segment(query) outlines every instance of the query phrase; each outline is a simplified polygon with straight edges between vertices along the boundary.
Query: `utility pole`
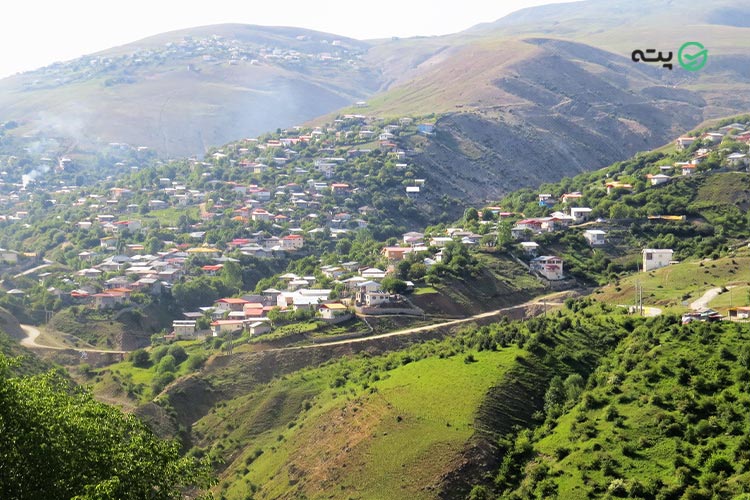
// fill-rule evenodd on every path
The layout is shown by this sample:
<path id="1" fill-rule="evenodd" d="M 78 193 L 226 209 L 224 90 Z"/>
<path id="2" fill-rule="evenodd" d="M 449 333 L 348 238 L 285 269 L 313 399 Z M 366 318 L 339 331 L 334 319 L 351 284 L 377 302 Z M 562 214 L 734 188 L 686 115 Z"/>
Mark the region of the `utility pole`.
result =
<path id="1" fill-rule="evenodd" d="M 643 316 L 643 289 L 642 285 L 640 286 L 639 287 L 639 297 L 640 311 L 640 315 Z"/>

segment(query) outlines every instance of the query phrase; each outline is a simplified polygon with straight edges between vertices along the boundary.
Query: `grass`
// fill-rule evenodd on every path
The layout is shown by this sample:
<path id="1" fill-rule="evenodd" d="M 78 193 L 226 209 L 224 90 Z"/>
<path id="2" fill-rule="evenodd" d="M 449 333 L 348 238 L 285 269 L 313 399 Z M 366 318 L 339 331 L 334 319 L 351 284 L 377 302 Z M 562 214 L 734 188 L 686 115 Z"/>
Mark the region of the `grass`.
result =
<path id="1" fill-rule="evenodd" d="M 512 347 L 499 351 L 472 352 L 474 362 L 466 362 L 463 354 L 443 358 L 433 357 L 398 365 L 370 384 L 334 383 L 342 375 L 362 362 L 353 360 L 297 372 L 219 406 L 192 427 L 203 444 L 214 443 L 208 451 L 224 458 L 228 466 L 223 475 L 225 485 L 218 488 L 228 499 L 245 498 L 250 484 L 259 489 L 254 498 L 277 498 L 284 495 L 335 498 L 399 498 L 406 494 L 414 498 L 434 498 L 434 493 L 424 488 L 435 483 L 452 465 L 474 432 L 473 425 L 477 410 L 490 388 L 497 384 L 514 364 L 518 348 Z M 255 450 L 264 450 L 254 459 Z"/>
<path id="2" fill-rule="evenodd" d="M 707 290 L 736 283 L 743 284 L 750 282 L 750 258 L 744 250 L 733 257 L 725 257 L 714 260 L 689 260 L 647 273 L 641 272 L 622 279 L 618 283 L 608 285 L 602 289 L 601 293 L 593 295 L 599 300 L 611 304 L 634 304 L 636 282 L 643 286 L 643 299 L 645 305 L 660 307 L 669 311 L 679 312 L 687 310 L 686 302 L 691 302 L 697 299 Z"/>
<path id="3" fill-rule="evenodd" d="M 739 285 L 741 286 L 736 286 L 721 294 L 707 304 L 710 307 L 720 311 L 724 311 L 731 306 L 746 306 L 750 305 L 748 293 L 750 293 L 750 286 L 746 285 Z"/>
<path id="4" fill-rule="evenodd" d="M 434 287 L 430 286 L 424 286 L 416 288 L 413 292 L 414 295 L 416 295 L 437 294 L 438 292 Z"/>
<path id="5" fill-rule="evenodd" d="M 180 215 L 185 215 L 194 220 L 199 220 L 200 213 L 198 207 L 190 207 L 178 208 L 174 207 L 157 210 L 153 210 L 143 217 L 144 220 L 157 220 L 162 227 L 173 227 L 177 226 Z"/>

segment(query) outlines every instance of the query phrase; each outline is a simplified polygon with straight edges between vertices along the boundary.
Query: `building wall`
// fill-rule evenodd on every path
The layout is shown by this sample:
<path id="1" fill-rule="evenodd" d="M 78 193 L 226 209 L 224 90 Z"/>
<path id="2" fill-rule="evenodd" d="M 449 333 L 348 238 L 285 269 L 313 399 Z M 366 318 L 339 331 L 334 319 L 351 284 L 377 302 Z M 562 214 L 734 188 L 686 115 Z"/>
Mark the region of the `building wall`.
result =
<path id="1" fill-rule="evenodd" d="M 672 258 L 673 254 L 670 252 L 664 252 L 646 251 L 643 255 L 643 268 L 644 272 L 668 266 Z M 651 258 L 648 258 L 650 254 Z"/>

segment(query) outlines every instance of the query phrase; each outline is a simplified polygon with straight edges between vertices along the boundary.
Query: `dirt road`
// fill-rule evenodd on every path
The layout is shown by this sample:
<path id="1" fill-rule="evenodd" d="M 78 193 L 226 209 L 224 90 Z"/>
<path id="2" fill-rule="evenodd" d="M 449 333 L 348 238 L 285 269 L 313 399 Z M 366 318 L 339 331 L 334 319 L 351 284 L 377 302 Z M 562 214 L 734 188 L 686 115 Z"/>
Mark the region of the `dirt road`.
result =
<path id="1" fill-rule="evenodd" d="M 425 326 L 405 329 L 372 336 L 363 337 L 330 342 L 323 342 L 300 346 L 287 347 L 276 349 L 277 350 L 306 349 L 341 345 L 364 342 L 391 337 L 407 335 L 433 330 L 440 328 L 467 323 L 480 319 L 499 315 L 514 309 L 535 305 L 540 306 L 545 303 L 543 299 L 538 298 L 531 301 L 513 306 L 478 314 L 465 318 L 443 322 Z M 549 307 L 564 305 L 561 303 L 549 301 L 545 304 Z"/>
<path id="2" fill-rule="evenodd" d="M 707 308 L 708 303 L 709 303 L 721 293 L 722 287 L 719 287 L 710 289 L 703 294 L 700 298 L 692 302 L 689 306 L 691 310 L 695 311 L 699 311 Z M 734 288 L 731 286 L 727 287 L 727 289 Z"/>
<path id="3" fill-rule="evenodd" d="M 43 349 L 64 351 L 67 350 L 72 350 L 80 352 L 110 354 L 126 354 L 130 351 L 109 350 L 86 348 L 55 346 L 42 345 L 35 342 L 41 333 L 38 328 L 30 325 L 20 325 L 26 335 L 20 342 L 22 346 L 29 348 L 39 348 Z"/>

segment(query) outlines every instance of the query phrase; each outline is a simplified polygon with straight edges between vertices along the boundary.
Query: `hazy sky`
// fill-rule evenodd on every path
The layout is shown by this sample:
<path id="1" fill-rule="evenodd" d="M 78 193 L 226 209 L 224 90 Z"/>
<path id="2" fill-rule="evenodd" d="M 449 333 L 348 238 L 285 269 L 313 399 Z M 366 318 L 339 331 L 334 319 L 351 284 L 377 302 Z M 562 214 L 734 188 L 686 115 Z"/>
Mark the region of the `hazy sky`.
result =
<path id="1" fill-rule="evenodd" d="M 266 25 L 303 27 L 360 39 L 380 38 L 394 36 L 438 35 L 459 31 L 479 23 L 493 21 L 524 7 L 560 2 L 565 0 L 380 0 L 365 2 L 353 0 L 147 0 L 5 0 L 0 18 L 0 42 L 2 49 L 0 60 L 0 78 L 14 73 L 33 69 L 58 61 L 71 59 L 167 31 L 197 26 L 229 22 Z"/>

